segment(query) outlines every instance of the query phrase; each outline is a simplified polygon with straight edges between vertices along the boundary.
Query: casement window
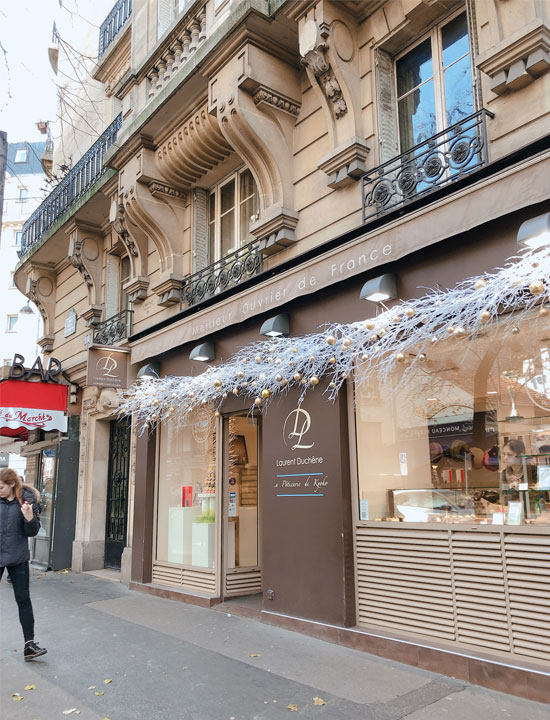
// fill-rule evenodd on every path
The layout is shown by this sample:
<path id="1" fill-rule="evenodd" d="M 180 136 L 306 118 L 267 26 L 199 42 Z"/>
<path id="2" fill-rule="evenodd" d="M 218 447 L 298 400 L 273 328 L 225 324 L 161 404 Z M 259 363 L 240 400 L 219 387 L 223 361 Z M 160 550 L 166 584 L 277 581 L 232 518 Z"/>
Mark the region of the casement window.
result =
<path id="1" fill-rule="evenodd" d="M 18 197 L 19 202 L 26 202 L 28 199 L 28 189 L 23 187 L 19 189 L 19 199 Z"/>
<path id="2" fill-rule="evenodd" d="M 462 13 L 432 29 L 431 33 L 395 60 L 395 79 L 400 151 L 403 152 L 462 120 L 474 112 L 474 105 L 470 51 L 466 13 Z"/>
<path id="3" fill-rule="evenodd" d="M 120 264 L 119 268 L 120 276 L 119 303 L 118 301 L 119 311 L 127 310 L 129 307 L 129 302 L 128 293 L 123 288 L 131 277 L 131 266 L 129 256 L 124 256 L 120 258 Z"/>
<path id="4" fill-rule="evenodd" d="M 21 246 L 22 240 L 23 231 L 16 231 L 15 234 L 15 245 L 17 246 Z"/>
<path id="5" fill-rule="evenodd" d="M 6 332 L 16 332 L 16 327 L 18 320 L 18 315 L 16 314 L 14 315 L 7 315 L 7 319 Z"/>
<path id="6" fill-rule="evenodd" d="M 18 149 L 16 152 L 14 162 L 17 164 L 26 163 L 28 160 L 28 150 L 26 149 Z"/>
<path id="7" fill-rule="evenodd" d="M 210 264 L 222 258 L 241 247 L 253 239 L 249 227 L 257 219 L 259 202 L 257 187 L 251 172 L 246 168 L 234 173 L 231 177 L 227 178 L 211 191 L 208 198 L 208 259 Z"/>
<path id="8" fill-rule="evenodd" d="M 462 12 L 440 22 L 428 33 L 398 54 L 392 55 L 381 48 L 376 52 L 377 90 L 379 114 L 380 161 L 385 162 L 430 138 L 473 113 L 475 109 L 472 76 L 470 42 L 466 12 Z"/>

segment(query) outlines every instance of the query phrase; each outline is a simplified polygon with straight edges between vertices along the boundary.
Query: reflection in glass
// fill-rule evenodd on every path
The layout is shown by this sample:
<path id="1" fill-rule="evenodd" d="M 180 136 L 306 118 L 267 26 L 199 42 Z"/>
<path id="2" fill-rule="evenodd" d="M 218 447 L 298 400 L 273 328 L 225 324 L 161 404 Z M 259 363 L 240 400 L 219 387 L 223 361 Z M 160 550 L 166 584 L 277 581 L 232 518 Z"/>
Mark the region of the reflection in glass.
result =
<path id="1" fill-rule="evenodd" d="M 50 536 L 53 511 L 53 506 L 55 486 L 55 476 L 57 452 L 57 448 L 49 448 L 42 451 L 40 474 L 38 488 L 41 495 L 40 505 L 41 507 L 41 535 Z"/>
<path id="2" fill-rule="evenodd" d="M 258 471 L 257 438 L 258 426 L 253 418 L 234 416 L 229 419 L 229 437 L 227 499 L 227 545 L 227 569 L 258 566 Z"/>
<path id="3" fill-rule="evenodd" d="M 400 134 L 401 151 L 403 152 L 434 135 L 437 131 L 434 87 L 433 80 L 430 81 L 398 101 L 399 128 Z"/>

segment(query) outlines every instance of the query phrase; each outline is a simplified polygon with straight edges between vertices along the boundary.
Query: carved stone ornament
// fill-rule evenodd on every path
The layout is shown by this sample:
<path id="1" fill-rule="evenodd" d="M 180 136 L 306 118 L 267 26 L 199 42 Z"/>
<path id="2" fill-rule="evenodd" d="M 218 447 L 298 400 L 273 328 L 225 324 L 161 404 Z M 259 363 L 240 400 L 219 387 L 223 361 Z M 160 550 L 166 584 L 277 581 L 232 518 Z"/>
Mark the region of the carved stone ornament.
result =
<path id="1" fill-rule="evenodd" d="M 263 103 L 284 111 L 296 117 L 299 115 L 300 106 L 286 98 L 282 95 L 274 92 L 268 88 L 262 87 L 253 96 L 254 104 L 259 105 Z"/>
<path id="2" fill-rule="evenodd" d="M 336 118 L 342 117 L 347 111 L 347 106 L 342 94 L 342 90 L 326 57 L 327 44 L 324 39 L 329 35 L 328 28 L 318 26 L 315 20 L 311 19 L 304 24 L 300 36 L 300 51 L 302 55 L 301 63 L 309 68 L 315 77 L 327 100 L 331 103 Z"/>
<path id="3" fill-rule="evenodd" d="M 81 274 L 84 280 L 89 287 L 93 287 L 93 281 L 91 276 L 84 264 L 82 256 L 82 249 L 84 242 L 82 238 L 74 240 L 72 244 L 72 251 L 69 256 L 69 259 L 71 263 Z"/>
<path id="4" fill-rule="evenodd" d="M 154 181 L 149 184 L 149 190 L 153 196 L 162 195 L 169 197 L 176 198 L 186 201 L 187 199 L 186 193 L 173 187 L 169 185 Z"/>

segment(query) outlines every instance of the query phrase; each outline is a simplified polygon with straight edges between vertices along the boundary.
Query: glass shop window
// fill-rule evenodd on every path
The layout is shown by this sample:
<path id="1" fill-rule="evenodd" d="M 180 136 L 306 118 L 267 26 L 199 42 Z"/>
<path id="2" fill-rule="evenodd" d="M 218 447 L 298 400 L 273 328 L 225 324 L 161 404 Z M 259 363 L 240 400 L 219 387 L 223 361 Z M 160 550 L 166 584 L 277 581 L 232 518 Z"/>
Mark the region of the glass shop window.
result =
<path id="1" fill-rule="evenodd" d="M 486 335 L 459 346 L 452 341 L 443 341 L 437 350 L 430 350 L 426 361 L 403 379 L 401 368 L 384 385 L 367 381 L 356 386 L 356 422 L 359 489 L 359 518 L 363 521 L 382 521 L 514 525 L 535 524 L 550 525 L 550 341 L 543 330 L 524 322 L 515 335 L 505 335 L 497 329 L 489 330 Z"/>
<path id="2" fill-rule="evenodd" d="M 190 426 L 178 427 L 169 421 L 161 428 L 159 473 L 157 501 L 156 561 L 213 569 L 215 556 L 216 454 L 216 441 L 213 412 L 207 411 L 198 414 Z"/>

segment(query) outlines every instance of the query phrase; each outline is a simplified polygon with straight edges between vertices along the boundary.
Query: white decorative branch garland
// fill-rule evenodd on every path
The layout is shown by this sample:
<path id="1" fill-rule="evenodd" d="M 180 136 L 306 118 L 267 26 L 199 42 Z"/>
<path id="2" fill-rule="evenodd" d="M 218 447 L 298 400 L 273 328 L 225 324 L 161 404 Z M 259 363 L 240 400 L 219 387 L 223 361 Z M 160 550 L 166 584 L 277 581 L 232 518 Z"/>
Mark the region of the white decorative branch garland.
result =
<path id="1" fill-rule="evenodd" d="M 185 425 L 195 409 L 207 405 L 217 410 L 230 394 L 242 396 L 251 401 L 252 408 L 264 407 L 277 394 L 294 387 L 302 388 L 302 394 L 318 387 L 332 400 L 356 367 L 362 380 L 375 376 L 384 383 L 397 366 L 403 367 L 403 379 L 420 363 L 424 362 L 434 344 L 456 342 L 475 336 L 485 325 L 497 323 L 504 334 L 518 332 L 517 322 L 539 305 L 538 318 L 547 318 L 549 311 L 544 304 L 548 299 L 550 283 L 550 247 L 537 250 L 529 250 L 508 260 L 504 267 L 492 274 L 487 273 L 464 281 L 448 291 L 431 290 L 418 299 L 400 302 L 371 319 L 349 324 L 331 324 L 324 332 L 291 338 L 277 338 L 252 344 L 242 348 L 226 363 L 210 367 L 201 375 L 190 377 L 167 377 L 156 380 L 142 379 L 125 392 L 120 408 L 121 414 L 132 414 L 148 428 L 168 418 Z"/>

